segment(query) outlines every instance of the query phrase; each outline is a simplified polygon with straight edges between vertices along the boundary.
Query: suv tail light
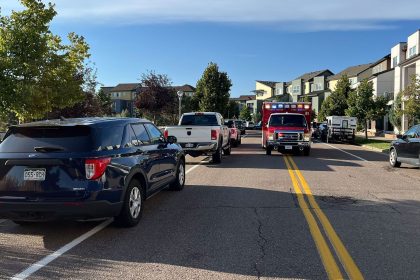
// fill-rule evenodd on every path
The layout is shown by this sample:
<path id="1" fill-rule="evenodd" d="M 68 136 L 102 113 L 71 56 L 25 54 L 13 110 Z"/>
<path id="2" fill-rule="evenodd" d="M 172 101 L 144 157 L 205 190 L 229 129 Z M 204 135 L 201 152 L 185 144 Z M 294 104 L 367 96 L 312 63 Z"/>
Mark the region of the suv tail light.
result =
<path id="1" fill-rule="evenodd" d="M 234 134 L 235 133 L 235 129 L 233 128 L 230 129 L 231 134 Z"/>
<path id="2" fill-rule="evenodd" d="M 164 138 L 167 139 L 169 135 L 168 134 L 168 130 L 165 129 L 164 132 Z"/>
<path id="3" fill-rule="evenodd" d="M 217 140 L 217 131 L 215 130 L 211 130 L 211 140 Z"/>
<path id="4" fill-rule="evenodd" d="M 85 166 L 86 178 L 90 180 L 95 180 L 101 177 L 104 173 L 108 165 L 111 161 L 111 158 L 100 158 L 96 159 L 86 159 L 85 164 Z"/>

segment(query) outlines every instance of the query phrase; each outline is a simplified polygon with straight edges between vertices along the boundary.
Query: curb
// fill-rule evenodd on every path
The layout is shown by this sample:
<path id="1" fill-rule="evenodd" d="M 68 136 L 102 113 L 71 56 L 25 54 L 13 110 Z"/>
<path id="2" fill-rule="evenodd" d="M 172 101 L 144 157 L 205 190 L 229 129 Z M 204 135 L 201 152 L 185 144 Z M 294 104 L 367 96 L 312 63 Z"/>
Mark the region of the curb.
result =
<path id="1" fill-rule="evenodd" d="M 359 146 L 369 150 L 381 153 L 383 153 L 387 154 L 389 150 L 387 149 L 381 149 L 373 147 L 372 147 L 368 145 L 362 144 L 364 145 L 357 145 Z"/>

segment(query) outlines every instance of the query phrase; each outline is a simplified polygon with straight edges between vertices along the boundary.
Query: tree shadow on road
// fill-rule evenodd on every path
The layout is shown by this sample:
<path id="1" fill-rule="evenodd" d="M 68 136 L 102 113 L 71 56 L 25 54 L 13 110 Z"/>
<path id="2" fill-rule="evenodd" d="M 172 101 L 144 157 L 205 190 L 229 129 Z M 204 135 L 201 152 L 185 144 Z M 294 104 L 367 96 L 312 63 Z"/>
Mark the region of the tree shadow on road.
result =
<path id="1" fill-rule="evenodd" d="M 293 193 L 236 186 L 212 186 L 188 185 L 183 192 L 164 192 L 147 201 L 142 222 L 136 227 L 127 229 L 108 227 L 37 273 L 45 278 L 70 278 L 87 279 L 99 276 L 112 278 L 121 277 L 136 279 L 170 278 L 179 279 L 188 277 L 197 278 L 238 278 L 242 276 L 309 279 L 323 279 L 327 277 L 302 212 Z M 352 200 L 330 199 L 314 196 L 324 211 L 366 278 L 396 279 L 404 275 L 420 275 L 420 269 L 414 260 L 419 259 L 419 245 L 420 221 L 417 217 L 420 212 L 420 202 L 413 200 Z M 45 250 L 56 250 L 59 242 L 66 243 L 59 236 L 66 236 L 72 227 L 86 227 L 75 223 L 66 225 L 52 224 L 27 229 L 17 226 L 6 231 L 0 228 L 0 236 L 10 235 L 25 236 L 42 236 Z M 41 258 L 34 252 L 22 250 L 18 244 L 6 244 L 3 237 L 1 244 L 1 275 L 10 275 L 17 262 L 28 256 L 32 259 Z"/>

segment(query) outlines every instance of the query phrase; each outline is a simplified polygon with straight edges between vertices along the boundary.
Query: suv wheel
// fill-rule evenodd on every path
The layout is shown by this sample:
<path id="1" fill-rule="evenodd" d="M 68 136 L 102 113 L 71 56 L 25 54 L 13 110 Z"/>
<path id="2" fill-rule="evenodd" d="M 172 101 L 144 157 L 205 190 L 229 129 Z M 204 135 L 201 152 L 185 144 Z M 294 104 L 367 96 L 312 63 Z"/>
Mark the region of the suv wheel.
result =
<path id="1" fill-rule="evenodd" d="M 392 149 L 389 154 L 389 162 L 392 167 L 399 167 L 401 166 L 401 162 L 397 161 L 397 153 L 395 149 Z"/>
<path id="2" fill-rule="evenodd" d="M 142 216 L 143 211 L 144 193 L 144 188 L 140 182 L 134 179 L 129 185 L 126 191 L 125 198 L 123 202 L 123 206 L 121 211 L 119 215 L 115 219 L 116 224 L 123 227 L 132 227 L 138 224 Z"/>
<path id="3" fill-rule="evenodd" d="M 185 182 L 185 164 L 183 159 L 180 159 L 177 170 L 177 174 L 176 178 L 174 182 L 170 184 L 169 189 L 171 190 L 180 191 L 184 188 Z"/>

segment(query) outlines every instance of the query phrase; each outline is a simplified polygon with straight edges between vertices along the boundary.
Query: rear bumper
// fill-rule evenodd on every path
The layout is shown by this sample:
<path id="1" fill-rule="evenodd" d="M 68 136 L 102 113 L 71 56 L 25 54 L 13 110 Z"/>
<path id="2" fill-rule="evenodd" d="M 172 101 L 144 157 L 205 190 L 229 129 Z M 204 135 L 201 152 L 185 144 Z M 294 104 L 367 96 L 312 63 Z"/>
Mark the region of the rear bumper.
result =
<path id="1" fill-rule="evenodd" d="M 107 201 L 74 202 L 8 202 L 0 201 L 0 218 L 22 221 L 42 221 L 65 220 L 82 220 L 102 218 L 112 217 L 116 216 L 121 212 L 122 202 L 116 203 L 111 203 Z"/>
<path id="2" fill-rule="evenodd" d="M 217 143 L 207 142 L 202 142 L 200 143 L 180 143 L 180 144 L 182 148 L 186 153 L 193 152 L 199 152 L 216 151 L 217 147 Z"/>

